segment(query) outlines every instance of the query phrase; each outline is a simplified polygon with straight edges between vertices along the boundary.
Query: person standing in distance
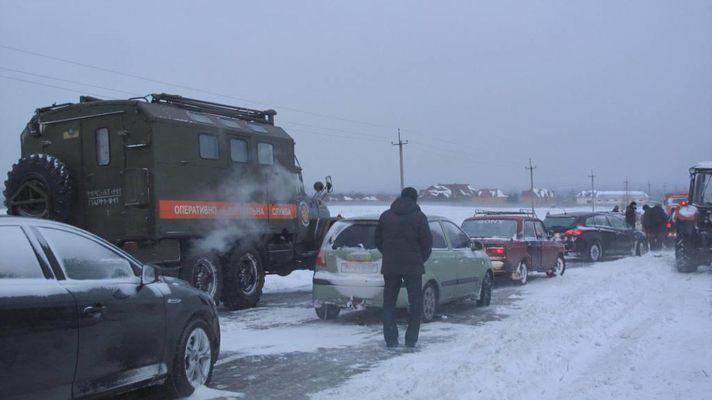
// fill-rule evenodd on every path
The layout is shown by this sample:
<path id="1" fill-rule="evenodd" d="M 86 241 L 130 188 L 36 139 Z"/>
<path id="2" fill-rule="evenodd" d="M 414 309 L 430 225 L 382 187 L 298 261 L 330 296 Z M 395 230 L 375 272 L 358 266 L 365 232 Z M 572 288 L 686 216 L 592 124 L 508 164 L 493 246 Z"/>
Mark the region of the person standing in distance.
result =
<path id="1" fill-rule="evenodd" d="M 383 307 L 383 332 L 387 347 L 398 347 L 398 330 L 395 318 L 395 307 L 402 282 L 406 286 L 409 305 L 409 320 L 404 342 L 407 347 L 414 347 L 417 343 L 422 315 L 422 276 L 424 272 L 424 264 L 431 255 L 433 241 L 427 218 L 417 204 L 418 194 L 415 188 L 407 187 L 392 204 L 390 209 L 381 214 L 375 233 L 375 245 L 383 255 L 381 271 L 384 278 Z"/>

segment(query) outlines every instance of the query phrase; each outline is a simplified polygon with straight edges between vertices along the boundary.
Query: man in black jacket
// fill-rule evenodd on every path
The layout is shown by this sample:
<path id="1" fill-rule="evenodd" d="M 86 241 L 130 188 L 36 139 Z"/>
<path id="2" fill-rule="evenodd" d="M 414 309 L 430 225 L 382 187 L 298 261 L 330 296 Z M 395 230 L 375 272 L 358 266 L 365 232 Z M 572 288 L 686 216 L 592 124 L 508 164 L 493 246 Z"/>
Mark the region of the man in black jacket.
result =
<path id="1" fill-rule="evenodd" d="M 658 204 L 652 207 L 648 207 L 643 216 L 643 230 L 648 240 L 651 250 L 660 250 L 662 247 L 662 241 L 666 232 L 666 224 L 668 220 L 668 216 L 660 205 Z"/>
<path id="2" fill-rule="evenodd" d="M 424 272 L 424 264 L 431 254 L 432 248 L 432 237 L 427 218 L 417 204 L 417 191 L 410 186 L 402 190 L 401 196 L 394 201 L 389 209 L 380 216 L 375 235 L 375 244 L 383 256 L 381 272 L 384 278 L 383 309 L 383 330 L 387 347 L 394 347 L 398 345 L 398 330 L 395 319 L 395 308 L 400 288 L 404 281 L 408 293 L 409 309 L 409 320 L 405 338 L 406 347 L 414 347 L 418 339 L 422 312 L 422 276 Z"/>
<path id="3" fill-rule="evenodd" d="M 637 215 L 637 203 L 633 201 L 627 206 L 625 214 L 625 218 L 626 222 L 631 229 L 635 229 L 636 225 Z"/>

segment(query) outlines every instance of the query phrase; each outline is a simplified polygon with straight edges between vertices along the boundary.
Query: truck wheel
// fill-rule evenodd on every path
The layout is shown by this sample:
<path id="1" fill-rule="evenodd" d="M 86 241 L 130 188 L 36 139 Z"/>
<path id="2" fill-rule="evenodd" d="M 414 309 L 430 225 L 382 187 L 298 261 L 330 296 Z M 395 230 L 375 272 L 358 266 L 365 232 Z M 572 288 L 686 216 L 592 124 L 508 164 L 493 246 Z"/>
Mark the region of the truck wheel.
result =
<path id="1" fill-rule="evenodd" d="M 67 167 L 58 159 L 52 156 L 44 154 L 34 154 L 22 158 L 12 167 L 5 182 L 4 196 L 8 214 L 27 217 L 50 219 L 65 222 L 70 220 L 73 202 L 73 181 Z"/>
<path id="2" fill-rule="evenodd" d="M 337 318 L 340 313 L 340 307 L 332 304 L 322 304 L 321 306 L 315 307 L 315 311 L 318 317 L 322 320 L 329 320 Z"/>
<path id="3" fill-rule="evenodd" d="M 264 270 L 261 259 L 257 251 L 251 247 L 245 250 L 235 249 L 229 256 L 226 264 L 225 273 L 223 297 L 224 304 L 227 308 L 232 310 L 242 308 L 247 308 L 256 306 L 261 296 L 265 278 Z"/>
<path id="4" fill-rule="evenodd" d="M 209 294 L 214 300 L 216 305 L 219 305 L 222 293 L 223 269 L 219 257 L 211 254 L 206 254 L 192 257 L 188 257 L 184 264 L 185 272 L 183 275 L 183 279 L 189 282 L 192 286 L 201 290 Z"/>
<path id="5" fill-rule="evenodd" d="M 678 237 L 675 248 L 676 266 L 677 270 L 684 273 L 695 272 L 697 271 L 697 263 L 695 255 L 691 245 L 688 240 L 682 237 Z"/>

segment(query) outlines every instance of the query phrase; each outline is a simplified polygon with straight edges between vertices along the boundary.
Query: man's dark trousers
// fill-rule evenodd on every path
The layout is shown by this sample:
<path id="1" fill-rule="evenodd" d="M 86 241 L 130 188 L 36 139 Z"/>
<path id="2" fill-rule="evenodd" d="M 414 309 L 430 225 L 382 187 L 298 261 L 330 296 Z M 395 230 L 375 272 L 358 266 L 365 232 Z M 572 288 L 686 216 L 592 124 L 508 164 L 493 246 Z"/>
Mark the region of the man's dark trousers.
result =
<path id="1" fill-rule="evenodd" d="M 398 344 L 398 330 L 395 318 L 395 308 L 398 296 L 402 283 L 404 282 L 407 290 L 409 305 L 409 317 L 408 326 L 405 337 L 406 346 L 414 346 L 418 339 L 420 326 L 422 315 L 422 275 L 418 274 L 397 275 L 395 274 L 385 274 L 384 278 L 383 313 L 384 336 L 387 346 L 394 346 Z"/>

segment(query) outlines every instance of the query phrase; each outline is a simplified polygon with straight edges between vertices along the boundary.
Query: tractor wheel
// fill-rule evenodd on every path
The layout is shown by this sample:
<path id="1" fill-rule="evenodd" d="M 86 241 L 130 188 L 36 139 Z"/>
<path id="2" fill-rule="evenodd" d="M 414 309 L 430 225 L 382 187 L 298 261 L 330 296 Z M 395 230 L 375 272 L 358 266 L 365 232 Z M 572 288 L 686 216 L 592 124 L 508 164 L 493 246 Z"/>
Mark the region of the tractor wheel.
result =
<path id="1" fill-rule="evenodd" d="M 12 167 L 5 182 L 4 196 L 8 214 L 27 217 L 50 219 L 65 222 L 70 221 L 74 195 L 73 181 L 67 167 L 58 159 L 52 156 L 44 154 L 34 154 L 22 158 Z"/>
<path id="2" fill-rule="evenodd" d="M 693 246 L 687 238 L 680 236 L 677 239 L 675 248 L 676 266 L 678 271 L 683 273 L 696 272 L 698 267 L 697 258 Z"/>

